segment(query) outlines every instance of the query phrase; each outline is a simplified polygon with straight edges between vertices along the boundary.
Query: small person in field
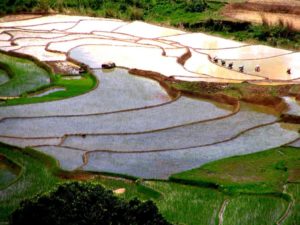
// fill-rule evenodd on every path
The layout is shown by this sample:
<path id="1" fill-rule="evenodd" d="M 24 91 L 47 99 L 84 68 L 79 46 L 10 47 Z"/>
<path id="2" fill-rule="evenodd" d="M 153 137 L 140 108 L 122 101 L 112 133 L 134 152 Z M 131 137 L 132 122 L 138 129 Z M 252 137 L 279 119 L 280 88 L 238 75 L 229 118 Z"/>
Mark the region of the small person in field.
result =
<path id="1" fill-rule="evenodd" d="M 255 72 L 260 72 L 260 65 L 256 65 L 255 70 Z"/>
<path id="2" fill-rule="evenodd" d="M 213 58 L 214 63 L 218 63 L 218 58 L 219 57 L 215 56 Z"/>
<path id="3" fill-rule="evenodd" d="M 239 72 L 244 72 L 244 65 L 240 65 L 242 66 L 239 66 Z"/>
<path id="4" fill-rule="evenodd" d="M 291 68 L 288 68 L 287 70 L 287 74 L 291 74 Z"/>

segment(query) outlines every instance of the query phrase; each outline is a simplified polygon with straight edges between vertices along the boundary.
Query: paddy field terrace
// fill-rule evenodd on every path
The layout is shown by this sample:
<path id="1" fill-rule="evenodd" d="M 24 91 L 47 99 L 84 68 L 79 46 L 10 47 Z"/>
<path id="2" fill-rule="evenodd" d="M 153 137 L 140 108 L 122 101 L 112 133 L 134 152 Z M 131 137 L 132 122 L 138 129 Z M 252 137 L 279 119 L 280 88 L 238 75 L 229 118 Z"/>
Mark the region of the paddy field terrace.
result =
<path id="1" fill-rule="evenodd" d="M 203 34 L 163 27 L 138 21 L 128 22 L 119 20 L 77 16 L 53 15 L 0 23 L 0 85 L 1 103 L 0 110 L 1 174 L 0 220 L 5 222 L 21 199 L 35 195 L 68 180 L 76 179 L 100 183 L 111 189 L 125 188 L 124 198 L 138 197 L 155 201 L 165 217 L 171 222 L 184 224 L 295 224 L 299 219 L 299 113 L 299 83 L 300 75 L 299 52 L 274 48 L 263 45 L 253 45 Z M 103 71 L 102 64 L 108 61 L 116 62 L 117 68 Z M 254 70 L 258 64 L 261 71 Z M 232 62 L 232 68 L 227 67 Z"/>

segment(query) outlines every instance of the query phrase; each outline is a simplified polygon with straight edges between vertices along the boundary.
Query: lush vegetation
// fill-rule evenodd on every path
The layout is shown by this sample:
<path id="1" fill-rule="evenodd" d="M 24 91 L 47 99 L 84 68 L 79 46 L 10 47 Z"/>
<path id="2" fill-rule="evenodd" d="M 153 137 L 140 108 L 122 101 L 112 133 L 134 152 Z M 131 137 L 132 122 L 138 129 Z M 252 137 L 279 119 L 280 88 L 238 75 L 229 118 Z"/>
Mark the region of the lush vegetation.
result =
<path id="1" fill-rule="evenodd" d="M 65 79 L 65 75 L 56 74 L 52 74 L 49 69 L 47 70 L 39 66 L 31 60 L 0 53 L 0 68 L 2 68 L 5 73 L 9 75 L 9 79 L 6 83 L 0 84 L 0 96 L 17 96 L 18 98 L 7 99 L 1 103 L 1 106 L 41 102 L 58 100 L 83 94 L 91 90 L 96 86 L 97 82 L 96 78 L 92 74 L 88 73 L 82 74 L 80 79 Z M 35 93 L 42 92 L 50 88 L 55 88 L 57 87 L 63 89 L 40 97 L 34 96 Z"/>
<path id="2" fill-rule="evenodd" d="M 40 88 L 46 85 L 50 85 L 50 76 L 48 72 L 42 68 L 36 65 L 33 61 L 17 57 L 14 57 L 0 52 L 0 67 L 6 71 L 10 78 L 6 83 L 0 85 L 0 96 L 17 96 L 29 91 Z"/>
<path id="3" fill-rule="evenodd" d="M 169 225 L 170 223 L 165 220 L 159 212 L 155 204 L 151 201 L 142 202 L 137 199 L 130 200 L 129 202 L 123 200 L 115 196 L 112 191 L 106 189 L 99 185 L 84 183 L 73 182 L 64 184 L 58 187 L 58 189 L 47 194 L 42 195 L 30 200 L 25 200 L 21 202 L 20 208 L 14 211 L 10 219 L 10 224 L 13 225 L 34 224 L 57 225 L 80 225 L 105 224 L 118 225 L 122 224 L 139 225 L 149 225 L 153 224 L 162 225 Z"/>
<path id="4" fill-rule="evenodd" d="M 65 1 L 57 0 L 7 0 L 0 3 L 2 13 L 29 12 L 33 11 L 40 12 L 47 12 L 51 9 L 60 12 L 78 12 L 98 16 L 112 17 L 133 20 L 137 19 L 141 20 L 149 18 L 154 18 L 158 15 L 162 15 L 164 21 L 168 18 L 174 18 L 187 13 L 187 17 L 191 17 L 197 13 L 201 12 L 209 8 L 209 4 L 207 4 L 205 0 L 161 0 L 115 0 L 111 1 L 107 0 L 85 0 L 81 1 L 71 0 L 63 0 Z M 161 20 L 158 17 L 157 20 Z"/>
<path id="5" fill-rule="evenodd" d="M 21 153 L 19 149 L 4 145 L 0 145 L 0 153 L 8 159 L 19 166 L 21 168 L 21 172 L 12 185 L 1 191 L 0 200 L 0 221 L 5 221 L 11 213 L 17 206 L 21 200 L 35 196 L 37 194 L 46 192 L 52 188 L 60 182 L 60 179 L 52 175 L 58 170 L 56 161 L 53 159 L 38 152 L 27 149 L 25 149 Z"/>
<path id="6" fill-rule="evenodd" d="M 290 194 L 294 202 L 293 201 L 293 206 L 289 215 L 285 221 L 282 223 L 285 225 L 296 225 L 299 223 L 300 219 L 300 186 L 299 182 L 297 183 L 292 183 L 287 185 L 287 193 Z"/>
<path id="7" fill-rule="evenodd" d="M 297 182 L 297 176 L 289 176 L 294 168 L 299 170 L 299 155 L 295 155 L 291 152 L 297 152 L 296 148 L 284 148 L 274 149 L 266 152 L 226 159 L 232 167 L 220 167 L 225 164 L 223 159 L 215 163 L 220 165 L 217 170 L 220 177 L 226 173 L 234 175 L 236 179 L 232 180 L 225 176 L 231 188 L 235 192 L 225 192 L 209 187 L 202 187 L 198 185 L 181 184 L 172 182 L 131 180 L 109 176 L 105 176 L 99 173 L 79 172 L 66 172 L 59 169 L 56 161 L 52 158 L 43 154 L 30 149 L 20 149 L 2 144 L 0 145 L 0 153 L 12 162 L 22 168 L 19 175 L 13 183 L 1 191 L 0 200 L 0 221 L 7 221 L 11 213 L 17 208 L 21 201 L 34 198 L 38 194 L 46 193 L 50 190 L 56 190 L 58 185 L 69 181 L 80 180 L 85 182 L 100 185 L 112 190 L 124 189 L 124 193 L 118 196 L 129 201 L 136 197 L 142 200 L 150 200 L 154 201 L 162 214 L 168 221 L 177 224 L 201 225 L 218 223 L 218 214 L 224 200 L 228 199 L 229 203 L 225 211 L 224 218 L 224 224 L 239 224 L 245 220 L 252 224 L 274 224 L 284 212 L 288 206 L 289 194 L 296 200 L 287 224 L 295 224 L 299 217 L 298 209 L 299 207 L 299 184 L 289 184 L 287 190 L 287 194 L 280 194 L 280 186 L 281 178 L 287 179 L 291 182 Z M 246 191 L 240 187 L 245 187 L 242 174 L 246 182 L 261 174 L 261 179 L 271 188 L 276 188 L 277 194 L 256 194 L 266 190 L 261 188 L 258 183 L 251 188 L 251 191 L 256 193 L 251 195 L 240 194 L 236 195 L 237 191 Z M 283 152 L 282 159 L 285 163 L 281 163 L 278 156 L 279 152 Z M 241 175 L 236 175 L 234 169 L 239 168 Z M 250 165 L 257 166 L 263 164 L 255 170 Z M 203 167 L 211 168 L 211 163 Z M 275 159 L 271 160 L 272 153 Z M 220 179 L 211 180 L 218 182 Z M 202 176 L 206 179 L 206 173 Z M 258 163 L 254 164 L 255 159 Z M 249 214 L 250 209 L 253 213 Z M 195 177 L 200 180 L 199 176 Z M 294 160 L 290 160 L 293 156 Z"/>
<path id="8" fill-rule="evenodd" d="M 292 176 L 295 170 L 299 170 L 300 160 L 300 153 L 297 148 L 289 147 L 281 147 L 274 149 L 244 156 L 237 156 L 221 160 L 207 164 L 199 168 L 173 175 L 171 179 L 187 183 L 202 185 L 213 186 L 223 191 L 230 193 L 282 193 L 283 185 L 288 181 L 299 182 L 299 177 Z"/>
<path id="9" fill-rule="evenodd" d="M 54 75 L 54 78 L 50 85 L 44 86 L 36 90 L 25 93 L 18 98 L 12 99 L 8 99 L 0 105 L 3 106 L 25 104 L 43 102 L 58 100 L 83 94 L 91 90 L 96 86 L 97 82 L 96 78 L 90 73 L 86 73 L 82 74 L 80 79 L 65 79 L 65 76 L 61 75 Z M 53 87 L 63 88 L 63 90 L 56 91 L 40 97 L 34 96 L 34 93 L 38 93 Z"/>
<path id="10" fill-rule="evenodd" d="M 288 202 L 282 198 L 278 198 L 270 196 L 243 195 L 241 196 L 237 196 L 230 199 L 228 204 L 224 213 L 224 219 L 223 224 L 226 225 L 240 224 L 263 225 L 275 223 L 283 214 L 288 206 Z M 251 216 L 248 215 L 251 214 Z"/>
<path id="11" fill-rule="evenodd" d="M 212 225 L 216 224 L 220 207 L 226 196 L 220 192 L 207 188 L 203 188 L 169 182 L 163 182 L 147 181 L 143 183 L 149 187 L 161 193 L 162 193 L 162 198 L 158 201 L 156 201 L 159 208 L 165 217 L 170 221 L 181 224 L 196 225 L 206 225 L 210 224 Z"/>

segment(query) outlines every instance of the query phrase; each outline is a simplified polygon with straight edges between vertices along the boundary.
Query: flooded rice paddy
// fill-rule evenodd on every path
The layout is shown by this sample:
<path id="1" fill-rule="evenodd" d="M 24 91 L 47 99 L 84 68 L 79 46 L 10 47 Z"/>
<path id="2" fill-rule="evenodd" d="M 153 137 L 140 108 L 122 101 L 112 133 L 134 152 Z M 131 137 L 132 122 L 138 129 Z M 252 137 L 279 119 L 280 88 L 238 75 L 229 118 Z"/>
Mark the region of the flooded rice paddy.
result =
<path id="1" fill-rule="evenodd" d="M 171 97 L 159 83 L 150 79 L 129 74 L 127 69 L 136 69 L 156 72 L 163 76 L 188 81 L 225 82 L 239 83 L 246 81 L 264 85 L 268 84 L 297 83 L 300 76 L 299 53 L 258 45 L 252 45 L 199 33 L 189 33 L 136 21 L 131 23 L 116 20 L 71 16 L 55 15 L 21 21 L 1 23 L 0 48 L 5 51 L 11 50 L 17 52 L 31 55 L 42 61 L 51 61 L 65 63 L 69 61 L 86 64 L 98 80 L 97 88 L 83 95 L 58 101 L 25 105 L 0 107 L 0 142 L 22 147 L 29 146 L 56 158 L 63 169 L 70 170 L 76 169 L 109 172 L 147 178 L 167 179 L 171 174 L 187 170 L 218 159 L 261 151 L 293 142 L 299 146 L 299 125 L 281 123 L 279 118 L 267 110 L 259 111 L 250 104 L 243 103 L 232 106 L 194 98 L 178 93 L 176 97 Z M 292 98 L 286 96 L 285 100 L 290 107 L 287 113 L 299 115 L 299 104 Z M 112 60 L 119 68 L 107 71 L 101 69 L 101 63 Z M 1 81 L 5 73 L 0 71 L 0 90 L 5 81 Z M 45 95 L 61 89 L 53 89 L 41 94 Z M 5 179 L 10 179 L 9 171 L 5 169 Z M 239 71 L 239 65 L 244 65 L 244 72 Z M 258 72 L 254 70 L 259 63 L 261 70 Z M 232 68 L 227 68 L 230 62 L 234 63 Z M 218 59 L 215 63 L 214 56 Z M 290 73 L 286 72 L 291 67 Z"/>

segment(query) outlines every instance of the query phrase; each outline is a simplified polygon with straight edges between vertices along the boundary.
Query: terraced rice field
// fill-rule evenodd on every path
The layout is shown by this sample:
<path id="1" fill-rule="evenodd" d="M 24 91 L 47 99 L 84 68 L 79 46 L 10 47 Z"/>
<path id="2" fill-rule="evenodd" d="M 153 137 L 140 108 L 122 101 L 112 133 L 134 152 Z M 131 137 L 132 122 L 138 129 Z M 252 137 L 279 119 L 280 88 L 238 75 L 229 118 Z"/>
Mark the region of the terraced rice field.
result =
<path id="1" fill-rule="evenodd" d="M 137 21 L 131 23 L 118 20 L 72 16 L 54 15 L 19 21 L 0 23 L 0 49 L 20 54 L 25 57 L 31 56 L 48 64 L 67 65 L 71 62 L 78 65 L 85 64 L 99 82 L 96 88 L 82 95 L 57 101 L 24 105 L 0 106 L 0 141 L 15 146 L 30 147 L 50 155 L 58 160 L 62 169 L 70 171 L 79 170 L 114 173 L 149 179 L 167 179 L 173 174 L 201 166 L 205 163 L 232 156 L 248 154 L 288 144 L 299 147 L 299 124 L 283 123 L 278 116 L 268 113 L 267 106 L 261 111 L 257 110 L 249 103 L 237 102 L 233 104 L 219 103 L 189 96 L 164 86 L 162 81 L 175 79 L 189 81 L 217 82 L 221 85 L 228 83 L 254 82 L 259 85 L 298 84 L 300 80 L 299 53 L 260 45 L 251 45 L 198 33 L 187 33 L 183 31 L 152 25 Z M 226 203 L 223 224 L 240 224 L 245 221 L 249 224 L 271 224 L 281 217 L 289 203 L 281 198 L 246 196 L 236 196 Z M 211 194 L 216 200 L 210 201 L 209 197 L 205 200 L 210 206 L 206 209 L 200 204 L 202 200 L 193 203 L 191 211 L 205 211 L 205 222 L 194 217 L 195 224 L 215 224 L 215 219 L 227 197 L 214 190 Z M 23 83 L 19 76 L 6 76 L 7 71 L 0 69 L 0 97 L 19 96 L 25 88 L 32 89 L 31 83 Z M 174 218 L 175 207 L 168 208 L 167 205 L 185 204 L 178 201 L 171 194 L 164 196 L 165 200 L 158 203 L 162 207 L 167 218 L 184 223 L 192 216 L 183 212 L 178 212 L 178 218 Z M 174 187 L 180 190 L 187 188 L 177 184 L 146 181 L 145 185 L 165 194 Z M 294 97 L 287 96 L 283 99 L 289 106 L 287 114 L 299 116 L 300 106 Z M 183 199 L 187 201 L 198 196 L 205 198 L 207 190 L 188 187 L 192 190 Z M 50 83 L 50 79 L 46 71 L 40 68 L 38 81 L 32 80 L 34 84 L 46 85 Z M 107 61 L 114 61 L 119 68 L 112 70 L 101 70 L 101 64 Z M 63 89 L 59 87 L 31 95 L 34 99 L 39 94 L 47 96 Z M 150 70 L 162 79 L 161 83 L 146 77 Z M 25 70 L 20 59 L 16 60 L 15 73 Z M 144 77 L 130 74 L 127 69 L 138 69 Z M 5 61 L 7 56 L 1 53 L 0 62 Z M 262 68 L 259 72 L 254 71 L 257 64 Z M 248 217 L 249 210 L 254 208 L 253 215 Z M 174 191 L 174 195 L 182 195 L 181 191 Z M 233 69 L 228 68 L 229 62 L 233 62 Z M 240 65 L 244 65 L 244 72 L 239 71 Z M 286 73 L 287 68 L 291 68 L 291 74 Z M 299 215 L 293 211 L 293 218 Z M 221 65 L 221 60 L 225 60 L 225 65 Z M 36 78 L 35 73 L 27 73 Z M 10 86 L 13 80 L 16 87 Z M 218 57 L 217 63 L 212 59 Z"/>
<path id="2" fill-rule="evenodd" d="M 173 173 L 183 171 L 217 159 L 239 154 L 244 154 L 282 145 L 294 141 L 299 137 L 296 124 L 291 129 L 279 122 L 276 116 L 252 110 L 245 103 L 234 106 L 228 106 L 185 96 L 179 93 L 173 98 L 156 81 L 131 75 L 124 69 L 117 69 L 112 72 L 101 71 L 101 64 L 106 61 L 114 61 L 118 66 L 158 72 L 164 76 L 187 80 L 231 82 L 254 81 L 258 83 L 295 82 L 300 78 L 300 69 L 296 64 L 298 53 L 262 46 L 255 46 L 198 33 L 192 34 L 173 29 L 156 26 L 137 21 L 130 23 L 117 20 L 57 15 L 21 21 L 0 23 L 1 32 L 2 49 L 17 47 L 11 51 L 30 55 L 44 62 L 54 61 L 63 63 L 68 60 L 87 64 L 100 82 L 97 88 L 81 96 L 55 102 L 5 107 L 0 107 L 0 141 L 21 147 L 30 146 L 57 157 L 62 167 L 69 170 L 79 169 L 119 173 L 148 178 L 166 178 Z M 214 63 L 212 58 L 216 56 L 234 64 L 233 69 L 229 69 L 218 62 Z M 259 60 L 262 72 L 252 72 Z M 245 73 L 238 72 L 237 65 L 245 64 Z M 276 59 L 280 60 L 276 67 L 269 67 L 271 61 Z M 290 111 L 297 111 L 298 103 L 294 101 Z M 184 55 L 191 54 L 182 63 L 178 63 Z M 292 66 L 292 74 L 287 74 L 285 69 Z M 8 90 L 7 95 L 18 94 Z"/>

